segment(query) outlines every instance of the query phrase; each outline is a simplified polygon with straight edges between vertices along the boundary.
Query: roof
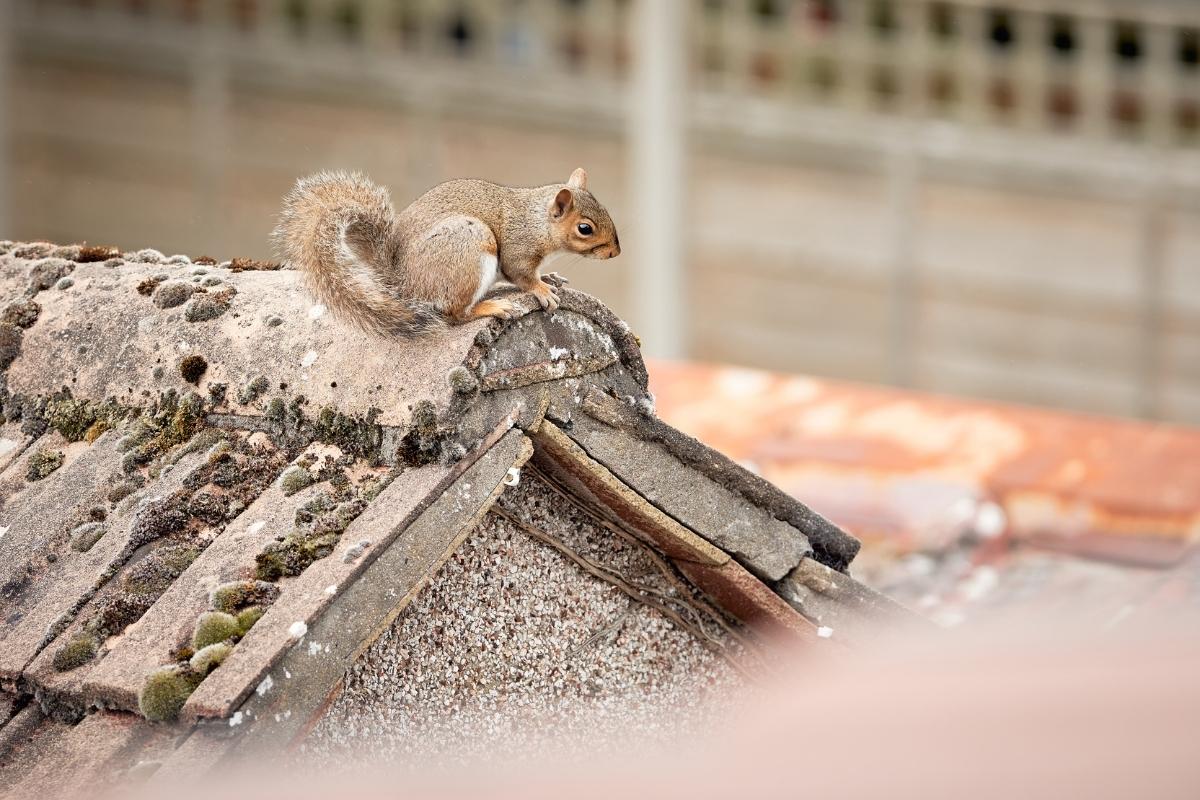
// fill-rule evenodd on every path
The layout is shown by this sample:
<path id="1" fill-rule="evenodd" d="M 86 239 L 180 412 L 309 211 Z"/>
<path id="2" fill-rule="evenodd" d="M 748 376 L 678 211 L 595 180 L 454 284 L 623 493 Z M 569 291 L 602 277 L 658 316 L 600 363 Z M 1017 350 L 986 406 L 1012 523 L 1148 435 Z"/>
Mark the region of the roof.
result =
<path id="1" fill-rule="evenodd" d="M 812 378 L 714 366 L 655 363 L 652 383 L 661 417 L 722 450 L 862 538 L 865 550 L 855 565 L 856 577 L 946 623 L 1033 607 L 1043 614 L 1055 608 L 1104 620 L 1126 620 L 1142 609 L 1151 617 L 1200 601 L 1200 461 L 1200 429 L 1094 416 Z M 732 406 L 742 410 L 737 418 L 726 413 Z"/>
<path id="2" fill-rule="evenodd" d="M 694 644 L 720 654 L 757 630 L 820 642 L 834 617 L 847 623 L 835 642 L 853 642 L 867 619 L 892 619 L 903 611 L 843 574 L 859 543 L 766 481 L 656 419 L 636 337 L 594 298 L 563 288 L 561 309 L 549 316 L 526 297 L 520 319 L 475 321 L 418 341 L 386 340 L 346 328 L 298 291 L 296 277 L 278 264 L 116 252 L 112 248 L 0 242 L 0 411 L 0 616 L 0 696 L 12 717 L 0 730 L 0 746 L 25 792 L 42 793 L 66 777 L 39 764 L 72 762 L 112 777 L 144 761 L 165 775 L 212 767 L 251 742 L 266 746 L 302 740 L 338 698 L 350 668 L 410 623 L 412 602 L 432 604 L 449 568 L 496 536 L 530 537 L 566 559 L 553 570 L 529 567 L 532 582 L 565 572 L 625 594 L 650 609 L 629 630 L 675 629 L 689 633 L 669 652 L 705 670 Z M 645 567 L 625 575 L 620 554 L 631 546 Z M 541 524 L 533 516 L 547 502 L 530 489 L 558 496 Z M 582 602 L 570 611 L 584 619 L 596 609 Z M 655 569 L 670 585 L 642 584 Z"/>

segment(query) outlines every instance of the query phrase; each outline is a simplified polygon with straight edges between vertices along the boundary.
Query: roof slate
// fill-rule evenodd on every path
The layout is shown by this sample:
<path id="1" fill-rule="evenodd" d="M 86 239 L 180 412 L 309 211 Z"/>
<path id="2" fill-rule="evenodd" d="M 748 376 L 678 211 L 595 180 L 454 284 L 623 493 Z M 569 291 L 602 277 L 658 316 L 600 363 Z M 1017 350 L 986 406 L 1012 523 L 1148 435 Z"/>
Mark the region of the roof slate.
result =
<path id="1" fill-rule="evenodd" d="M 241 271 L 143 251 L 104 261 L 80 261 L 80 248 L 0 244 L 0 362 L 8 365 L 0 389 L 0 616 L 0 695 L 12 709 L 41 707 L 50 716 L 34 719 L 21 710 L 12 721 L 45 732 L 45 747 L 84 748 L 96 730 L 109 732 L 128 768 L 144 745 L 165 774 L 218 762 L 233 741 L 290 739 L 305 732 L 343 672 L 452 553 L 531 455 L 572 477 L 581 500 L 646 541 L 736 619 L 811 638 L 814 629 L 772 586 L 810 556 L 843 568 L 858 546 L 853 539 L 724 458 L 653 420 L 645 369 L 632 332 L 597 300 L 564 288 L 560 311 L 547 316 L 527 297 L 516 298 L 525 315 L 514 321 L 477 321 L 419 341 L 383 340 L 348 329 L 303 296 L 289 270 Z M 229 656 L 207 675 L 189 666 L 193 628 L 215 605 L 214 589 L 257 578 L 272 584 L 269 596 L 249 596 L 239 607 L 261 603 L 262 614 L 232 635 Z M 161 749 L 163 726 L 138 727 L 139 696 L 153 672 L 188 685 L 176 708 L 185 735 Z M 79 763 L 92 770 L 108 757 L 98 750 Z"/>

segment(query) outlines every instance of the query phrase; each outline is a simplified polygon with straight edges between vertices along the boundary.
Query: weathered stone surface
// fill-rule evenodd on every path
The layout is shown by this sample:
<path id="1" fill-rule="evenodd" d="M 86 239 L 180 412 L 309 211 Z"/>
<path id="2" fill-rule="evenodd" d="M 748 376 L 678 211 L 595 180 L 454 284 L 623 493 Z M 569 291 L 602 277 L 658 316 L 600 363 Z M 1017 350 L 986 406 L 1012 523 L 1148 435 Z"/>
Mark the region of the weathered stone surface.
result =
<path id="1" fill-rule="evenodd" d="M 19 423 L 6 423 L 0 429 L 0 473 L 7 469 L 12 462 L 21 455 L 31 440 L 31 437 L 22 432 Z"/>
<path id="2" fill-rule="evenodd" d="M 64 537 L 61 548 L 62 555 L 47 563 L 39 563 L 38 569 L 26 586 L 4 607 L 5 625 L 0 626 L 0 677 L 16 677 L 38 653 L 47 634 L 58 621 L 69 622 L 71 613 L 83 605 L 118 567 L 132 535 L 138 508 L 137 501 L 124 503 L 109 518 L 109 531 L 86 553 L 70 550 Z M 156 482 L 141 490 L 139 497 L 165 497 L 180 489 L 186 476 L 203 462 L 203 454 L 193 453 L 184 457 Z M 101 439 L 94 446 L 101 446 Z"/>
<path id="3" fill-rule="evenodd" d="M 756 507 L 743 497 L 691 470 L 684 470 L 677 459 L 659 445 L 636 438 L 621 430 L 603 425 L 585 416 L 578 416 L 567 434 L 588 454 L 654 505 L 693 531 L 702 532 L 706 539 L 732 555 L 752 572 L 768 580 L 778 580 L 788 573 L 811 549 L 802 533 Z"/>
<path id="4" fill-rule="evenodd" d="M 220 720 L 196 725 L 189 736 L 172 752 L 166 755 L 158 769 L 151 775 L 146 784 L 150 796 L 169 796 L 179 791 L 177 787 L 197 785 L 205 780 L 211 780 L 223 759 L 241 744 L 232 734 L 227 721 Z"/>
<path id="5" fill-rule="evenodd" d="M 511 420 L 507 420 L 474 452 L 451 467 L 437 464 L 409 470 L 398 476 L 343 533 L 332 554 L 313 563 L 298 577 L 284 582 L 281 595 L 241 641 L 226 661 L 203 681 L 184 706 L 182 716 L 185 720 L 230 716 L 296 639 L 294 632 L 301 625 L 305 628 L 313 624 L 340 592 L 347 591 L 390 544 L 407 529 L 413 520 L 441 496 L 453 482 L 489 450 L 511 428 Z"/>
<path id="6" fill-rule="evenodd" d="M 516 430 L 509 432 L 412 522 L 364 573 L 361 579 L 339 594 L 301 640 L 295 643 L 240 711 L 254 726 L 243 744 L 263 746 L 289 741 L 304 733 L 328 699 L 345 670 L 345 665 L 354 661 L 389 626 L 457 548 L 504 489 L 504 481 L 511 468 L 518 468 L 532 455 L 532 444 Z"/>
<path id="7" fill-rule="evenodd" d="M 17 699 L 15 695 L 0 691 L 0 730 L 5 726 L 17 711 Z"/>
<path id="8" fill-rule="evenodd" d="M 327 486 L 323 482 L 287 498 L 276 484 L 271 486 L 234 520 L 172 584 L 141 619 L 125 630 L 110 652 L 93 667 L 86 667 L 61 675 L 51 674 L 44 653 L 31 669 L 47 686 L 79 688 L 87 702 L 102 702 L 109 706 L 136 711 L 138 694 L 149 671 L 169 662 L 170 649 L 190 638 L 198 616 L 210 608 L 210 591 L 226 582 L 253 577 L 256 555 L 269 543 L 292 532 L 296 510 Z"/>
<path id="9" fill-rule="evenodd" d="M 673 455 L 678 462 L 697 471 L 775 517 L 788 523 L 805 535 L 817 559 L 835 569 L 844 570 L 858 552 L 860 543 L 820 515 L 763 478 L 752 473 L 726 456 L 646 413 L 634 397 L 622 397 L 623 402 L 610 396 L 598 387 L 590 387 L 580 406 L 581 410 L 595 419 L 644 441 L 654 443 Z"/>
<path id="10" fill-rule="evenodd" d="M 379 424 L 406 425 L 410 406 L 427 398 L 445 409 L 452 394 L 444 379 L 448 370 L 463 362 L 484 322 L 452 327 L 428 340 L 383 339 L 347 327 L 307 298 L 293 272 L 243 272 L 234 277 L 238 290 L 225 314 L 208 321 L 186 322 L 179 308 L 163 309 L 137 291 L 138 283 L 159 272 L 186 280 L 189 266 L 128 264 L 114 271 L 97 264 L 80 264 L 73 273 L 75 285 L 71 292 L 45 292 L 37 296 L 43 307 L 39 320 L 23 335 L 21 354 L 7 372 L 9 391 L 35 395 L 68 384 L 76 397 L 98 401 L 111 397 L 130 404 L 141 401 L 143 390 L 155 395 L 172 388 L 185 393 L 193 389 L 174 366 L 186 355 L 201 355 L 210 365 L 198 384 L 202 395 L 216 382 L 238 389 L 258 374 L 266 377 L 270 393 L 304 394 L 312 408 L 330 405 L 351 416 L 366 416 L 372 408 L 380 409 Z M 272 327 L 264 321 L 268 311 L 282 317 L 286 324 Z M 224 277 L 228 271 L 211 268 Z"/>
<path id="11" fill-rule="evenodd" d="M 844 641 L 865 643 L 880 635 L 896 628 L 927 627 L 933 624 L 894 601 L 847 576 L 810 558 L 806 558 L 777 585 L 778 592 L 790 605 L 814 623 L 831 631 L 830 636 Z"/>
<path id="12" fill-rule="evenodd" d="M 12 482 L 25 484 L 9 497 L 0 513 L 0 528 L 5 530 L 0 542 L 4 556 L 0 561 L 0 588 L 21 577 L 33 556 L 79 524 L 88 520 L 88 508 L 104 504 L 108 478 L 120 471 L 120 461 L 116 446 L 119 435 L 110 431 L 90 446 L 83 442 L 68 444 L 56 433 L 45 435 L 10 466 Z M 64 465 L 40 481 L 30 482 L 24 479 L 25 462 L 29 454 L 43 448 L 65 453 Z M 8 601 L 0 594 L 0 614 L 4 613 Z M 1 484 L 10 476 L 0 477 Z"/>
<path id="13" fill-rule="evenodd" d="M 189 698 L 182 715 L 186 720 L 228 716 L 254 688 L 295 639 L 291 632 L 298 622 L 307 627 L 375 554 L 398 534 L 412 517 L 435 497 L 452 470 L 438 465 L 430 465 L 401 474 L 344 532 L 332 554 L 313 563 L 300 575 L 284 582 L 282 594 L 234 649 L 221 667 L 207 677 Z M 346 554 L 363 542 L 367 543 L 362 557 L 347 559 Z"/>
<path id="14" fill-rule="evenodd" d="M 28 703 L 0 729 L 0 787 L 4 787 L 7 795 L 7 790 L 18 783 L 35 768 L 45 754 L 53 751 L 58 742 L 69 729 L 68 725 L 49 720 L 36 703 Z"/>
<path id="15" fill-rule="evenodd" d="M 15 695 L 4 694 L 6 713 L 4 722 L 0 727 L 0 763 L 6 763 L 11 755 L 12 750 L 29 737 L 44 718 L 44 714 L 36 703 L 30 703 L 18 710 L 15 706 Z"/>
<path id="16" fill-rule="evenodd" d="M 572 491 L 617 517 L 624 526 L 671 557 L 717 567 L 729 560 L 729 555 L 711 544 L 648 502 L 584 452 L 582 448 L 553 424 L 547 422 L 539 430 L 534 439 L 537 452 L 537 463 L 555 476 L 567 482 Z"/>
<path id="17" fill-rule="evenodd" d="M 131 404 L 147 393 L 191 389 L 175 366 L 183 356 L 198 355 L 210 365 L 197 385 L 203 394 L 215 383 L 229 386 L 228 402 L 236 409 L 243 386 L 261 374 L 267 385 L 266 395 L 304 395 L 313 410 L 330 404 L 349 416 L 365 417 L 377 408 L 377 423 L 387 426 L 407 426 L 412 405 L 427 399 L 444 412 L 454 395 L 445 376 L 462 363 L 492 373 L 539 363 L 556 365 L 546 379 L 595 371 L 623 358 L 645 386 L 644 367 L 625 327 L 602 306 L 581 293 L 562 290 L 563 307 L 552 316 L 539 311 L 531 297 L 518 297 L 518 306 L 530 313 L 516 321 L 480 320 L 415 340 L 380 338 L 346 326 L 305 296 L 293 271 L 233 271 L 212 267 L 208 270 L 236 295 L 217 285 L 191 299 L 220 295 L 230 304 L 225 314 L 195 322 L 185 320 L 179 307 L 160 308 L 153 298 L 137 291 L 149 279 L 166 276 L 157 291 L 181 281 L 193 286 L 190 265 L 132 263 L 113 270 L 97 262 L 75 265 L 71 292 L 40 292 L 41 315 L 23 335 L 21 353 L 8 370 L 8 389 L 14 393 L 41 394 L 69 385 L 77 397 L 94 400 L 113 398 Z M 30 262 L 0 255 L 0 286 L 6 269 L 14 271 L 13 281 L 22 280 Z M 263 412 L 256 402 L 241 410 L 254 416 Z M 481 347 L 475 339 L 483 330 L 488 344 Z M 508 354 L 497 338 L 516 348 Z"/>
<path id="18" fill-rule="evenodd" d="M 618 361 L 619 355 L 611 336 L 595 323 L 575 311 L 560 309 L 554 313 L 529 315 L 517 320 L 502 332 L 480 365 L 481 387 L 484 391 L 506 388 L 518 388 L 532 384 L 597 372 Z"/>
<path id="19" fill-rule="evenodd" d="M 36 759 L 16 784 L 6 788 L 6 797 L 21 798 L 73 797 L 81 794 L 93 794 L 94 788 L 101 785 L 118 769 L 125 769 L 129 765 L 122 763 L 113 763 L 125 750 L 136 748 L 143 739 L 153 736 L 155 732 L 134 716 L 99 711 L 86 717 L 76 725 L 65 728 L 54 744 L 53 750 Z"/>

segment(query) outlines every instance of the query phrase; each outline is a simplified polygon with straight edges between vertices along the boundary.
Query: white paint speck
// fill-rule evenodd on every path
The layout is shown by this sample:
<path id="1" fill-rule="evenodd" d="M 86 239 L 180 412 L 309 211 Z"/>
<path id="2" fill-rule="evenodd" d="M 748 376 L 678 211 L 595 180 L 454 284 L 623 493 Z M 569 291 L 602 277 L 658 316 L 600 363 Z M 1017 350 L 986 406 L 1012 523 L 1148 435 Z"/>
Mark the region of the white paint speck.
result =
<path id="1" fill-rule="evenodd" d="M 263 697 L 273 686 L 274 682 L 271 676 L 267 675 L 259 684 L 256 689 L 258 696 Z"/>
<path id="2" fill-rule="evenodd" d="M 310 642 L 308 646 L 308 652 L 310 656 L 314 656 L 320 654 L 322 647 L 319 643 L 314 642 Z"/>
<path id="3" fill-rule="evenodd" d="M 817 635 L 821 638 L 830 638 L 833 634 L 833 629 L 826 626 L 822 626 L 817 628 Z"/>
<path id="4" fill-rule="evenodd" d="M 177 349 L 183 352 L 187 352 L 191 347 L 189 343 L 185 341 L 181 341 L 177 343 Z"/>
<path id="5" fill-rule="evenodd" d="M 995 502 L 988 501 L 979 505 L 975 518 L 973 528 L 980 537 L 991 539 L 997 537 L 1003 533 L 1007 527 L 1007 516 L 1003 508 Z"/>
<path id="6" fill-rule="evenodd" d="M 243 720 L 243 711 L 238 711 L 233 714 L 229 720 L 230 727 L 234 727 L 240 725 Z"/>
<path id="7" fill-rule="evenodd" d="M 324 591 L 326 594 L 332 596 L 336 594 L 337 588 L 336 584 L 333 584 L 326 587 Z"/>
<path id="8" fill-rule="evenodd" d="M 504 485 L 509 486 L 517 486 L 520 482 L 520 469 L 516 467 L 510 467 L 503 481 Z"/>
<path id="9" fill-rule="evenodd" d="M 973 570 L 961 583 L 959 588 L 964 597 L 971 601 L 978 601 L 993 591 L 1000 582 L 999 573 L 995 568 L 989 565 L 981 565 Z"/>
<path id="10" fill-rule="evenodd" d="M 303 368 L 307 368 L 313 365 L 319 356 L 315 350 L 308 350 L 302 358 L 301 365 Z"/>
<path id="11" fill-rule="evenodd" d="M 327 309 L 325 305 L 321 304 L 316 304 L 309 309 L 309 317 L 312 321 L 318 319 L 325 314 Z"/>
<path id="12" fill-rule="evenodd" d="M 10 526 L 0 526 L 0 540 L 6 535 L 10 528 Z"/>
<path id="13" fill-rule="evenodd" d="M 553 347 L 553 346 L 549 348 L 549 353 L 551 360 L 557 361 L 569 355 L 571 351 L 567 348 Z"/>
<path id="14" fill-rule="evenodd" d="M 306 635 L 308 629 L 306 623 L 303 621 L 296 621 L 290 626 L 288 631 L 290 636 L 293 638 L 299 639 Z"/>
<path id="15" fill-rule="evenodd" d="M 260 520 L 253 523 L 249 526 L 248 532 L 251 534 L 256 534 L 262 530 L 265 526 L 267 522 Z"/>
<path id="16" fill-rule="evenodd" d="M 284 675 L 286 679 L 291 679 L 292 676 L 290 672 L 286 668 L 284 671 Z"/>

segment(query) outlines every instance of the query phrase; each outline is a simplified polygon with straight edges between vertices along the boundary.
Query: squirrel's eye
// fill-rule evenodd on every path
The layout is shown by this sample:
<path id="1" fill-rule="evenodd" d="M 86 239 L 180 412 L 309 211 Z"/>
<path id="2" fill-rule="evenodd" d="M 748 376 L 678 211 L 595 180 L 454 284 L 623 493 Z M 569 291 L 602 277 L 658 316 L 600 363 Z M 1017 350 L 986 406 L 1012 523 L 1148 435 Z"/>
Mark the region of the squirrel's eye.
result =
<path id="1" fill-rule="evenodd" d="M 589 236 L 593 234 L 593 229 L 591 225 L 587 223 L 578 223 L 577 229 L 580 234 L 584 236 Z"/>

